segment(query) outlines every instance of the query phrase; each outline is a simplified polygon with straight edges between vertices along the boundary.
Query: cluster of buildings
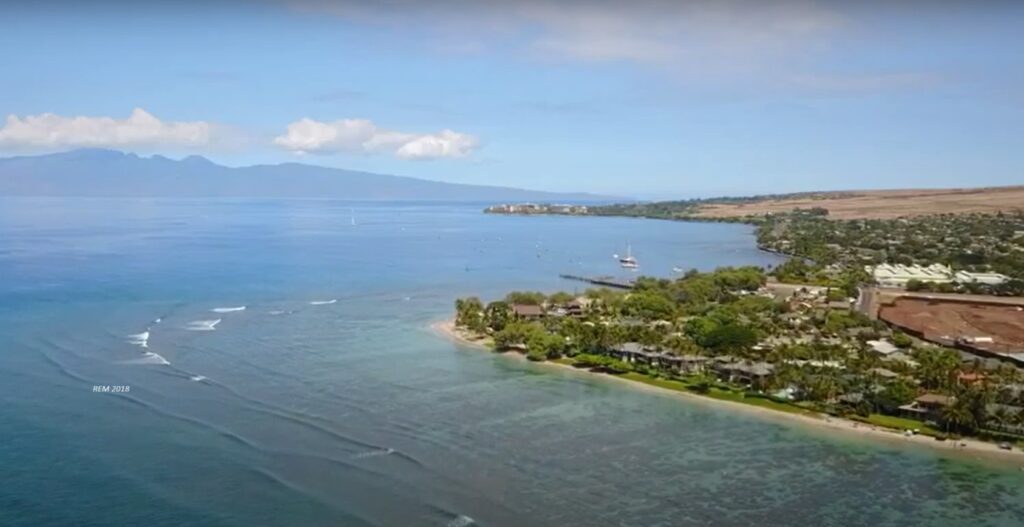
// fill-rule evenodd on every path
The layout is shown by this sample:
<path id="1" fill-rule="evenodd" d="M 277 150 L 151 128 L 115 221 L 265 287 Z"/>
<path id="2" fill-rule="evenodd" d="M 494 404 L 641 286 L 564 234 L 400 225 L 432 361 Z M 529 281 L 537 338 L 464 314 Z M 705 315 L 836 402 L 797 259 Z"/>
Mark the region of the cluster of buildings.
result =
<path id="1" fill-rule="evenodd" d="M 678 374 L 713 373 L 721 380 L 759 389 L 766 388 L 768 380 L 775 370 L 775 366 L 767 362 L 743 360 L 728 356 L 709 357 L 698 355 L 678 355 L 665 350 L 658 346 L 647 346 L 634 342 L 628 342 L 614 346 L 609 352 L 610 356 L 627 363 L 644 365 L 668 370 Z"/>
<path id="2" fill-rule="evenodd" d="M 588 213 L 588 207 L 584 205 L 558 204 L 546 204 L 523 203 L 519 204 L 503 204 L 491 206 L 485 209 L 485 213 L 502 214 L 552 214 L 575 215 L 583 215 Z"/>
<path id="3" fill-rule="evenodd" d="M 907 283 L 913 280 L 920 282 L 998 285 L 1008 281 L 1008 277 L 998 273 L 984 272 L 954 271 L 948 266 L 936 263 L 928 266 L 895 264 L 886 263 L 874 266 L 866 266 L 865 269 L 881 287 L 906 287 Z"/>

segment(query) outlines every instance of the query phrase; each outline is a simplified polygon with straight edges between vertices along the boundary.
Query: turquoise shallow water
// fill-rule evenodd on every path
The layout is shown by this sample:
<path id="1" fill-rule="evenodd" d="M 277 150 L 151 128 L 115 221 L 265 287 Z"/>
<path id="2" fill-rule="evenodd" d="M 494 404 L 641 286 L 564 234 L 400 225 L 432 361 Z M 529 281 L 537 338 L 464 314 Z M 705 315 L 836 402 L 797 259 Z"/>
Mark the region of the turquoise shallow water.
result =
<path id="1" fill-rule="evenodd" d="M 512 288 L 573 289 L 557 273 L 619 273 L 612 256 L 629 240 L 646 273 L 667 276 L 673 266 L 707 268 L 730 264 L 770 264 L 775 258 L 755 250 L 750 230 L 743 226 L 590 218 L 516 218 L 480 215 L 481 205 L 364 204 L 322 201 L 0 200 L 0 467 L 0 525 L 538 525 L 857 525 L 1024 526 L 1024 474 L 1018 467 L 943 457 L 937 453 L 797 428 L 569 372 L 563 372 L 463 348 L 431 334 L 428 323 L 449 316 L 454 297 L 472 294 L 493 298 Z M 128 394 L 94 393 L 96 386 L 131 386 Z"/>

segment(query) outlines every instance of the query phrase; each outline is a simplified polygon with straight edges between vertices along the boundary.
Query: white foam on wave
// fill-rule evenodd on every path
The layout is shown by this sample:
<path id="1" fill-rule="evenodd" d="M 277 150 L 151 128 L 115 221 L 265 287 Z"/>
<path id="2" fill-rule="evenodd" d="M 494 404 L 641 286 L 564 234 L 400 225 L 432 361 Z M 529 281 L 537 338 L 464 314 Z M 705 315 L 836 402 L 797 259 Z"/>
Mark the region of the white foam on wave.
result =
<path id="1" fill-rule="evenodd" d="M 246 310 L 246 306 L 239 306 L 237 307 L 219 307 L 211 309 L 212 312 L 219 313 L 226 313 L 242 311 Z"/>
<path id="2" fill-rule="evenodd" d="M 151 365 L 170 365 L 170 362 L 160 355 L 152 352 L 145 352 L 141 358 L 124 361 L 128 364 Z"/>
<path id="3" fill-rule="evenodd" d="M 186 327 L 187 330 L 192 331 L 214 331 L 217 324 L 221 323 L 221 319 L 217 319 L 213 320 L 202 320 L 190 322 Z"/>
<path id="4" fill-rule="evenodd" d="M 354 459 L 361 459 L 373 457 L 382 456 L 393 454 L 395 450 L 391 448 L 385 448 L 387 449 L 374 450 L 360 453 L 353 456 Z"/>
<path id="5" fill-rule="evenodd" d="M 192 375 L 194 376 L 190 376 L 190 380 L 194 382 L 200 382 L 206 380 L 206 377 L 201 375 Z"/>
<path id="6" fill-rule="evenodd" d="M 333 304 L 337 302 L 337 299 L 330 299 L 332 300 L 314 301 L 310 301 L 309 304 L 312 305 L 326 305 Z"/>
<path id="7" fill-rule="evenodd" d="M 467 527 L 475 524 L 475 520 L 468 516 L 464 515 L 459 515 L 447 523 L 445 527 Z"/>
<path id="8" fill-rule="evenodd" d="M 162 317 L 159 317 L 155 319 L 153 323 L 156 324 L 158 324 L 162 322 Z"/>
<path id="9" fill-rule="evenodd" d="M 146 331 L 141 333 L 127 336 L 128 342 L 134 345 L 136 345 L 142 348 L 148 348 L 148 342 L 150 334 L 149 331 Z"/>

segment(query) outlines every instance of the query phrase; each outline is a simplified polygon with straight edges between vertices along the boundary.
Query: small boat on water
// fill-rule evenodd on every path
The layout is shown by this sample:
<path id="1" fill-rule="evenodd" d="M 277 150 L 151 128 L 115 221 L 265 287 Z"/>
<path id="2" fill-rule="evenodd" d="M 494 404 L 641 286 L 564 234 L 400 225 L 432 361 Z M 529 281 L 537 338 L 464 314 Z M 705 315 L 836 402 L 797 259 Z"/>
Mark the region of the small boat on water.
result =
<path id="1" fill-rule="evenodd" d="M 632 256 L 631 251 L 631 246 L 627 243 L 627 252 L 625 256 L 618 257 L 621 267 L 628 269 L 636 269 L 639 267 L 638 262 L 635 257 Z"/>

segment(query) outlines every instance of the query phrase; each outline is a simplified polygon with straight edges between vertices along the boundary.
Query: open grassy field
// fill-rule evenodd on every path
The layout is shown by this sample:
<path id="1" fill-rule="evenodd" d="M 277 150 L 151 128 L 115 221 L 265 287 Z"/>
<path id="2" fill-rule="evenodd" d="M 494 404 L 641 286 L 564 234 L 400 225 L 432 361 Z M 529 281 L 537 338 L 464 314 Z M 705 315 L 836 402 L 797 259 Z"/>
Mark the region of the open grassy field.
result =
<path id="1" fill-rule="evenodd" d="M 801 194 L 752 202 L 712 204 L 702 206 L 696 215 L 703 217 L 736 217 L 788 211 L 798 208 L 822 207 L 828 209 L 830 219 L 891 218 L 946 213 L 991 213 L 1024 210 L 1024 186 L 965 189 L 872 190 L 866 191 L 828 192 Z"/>

